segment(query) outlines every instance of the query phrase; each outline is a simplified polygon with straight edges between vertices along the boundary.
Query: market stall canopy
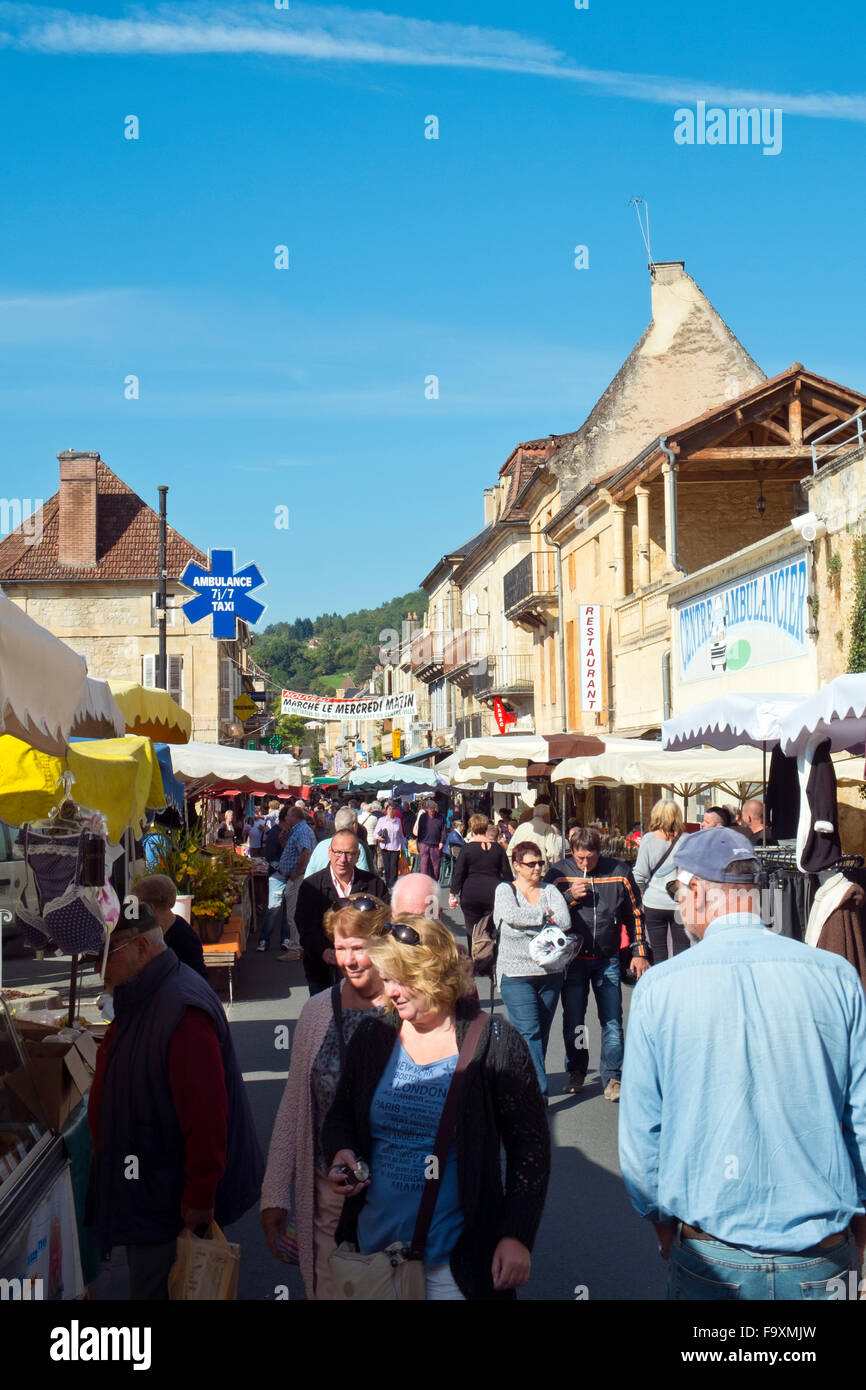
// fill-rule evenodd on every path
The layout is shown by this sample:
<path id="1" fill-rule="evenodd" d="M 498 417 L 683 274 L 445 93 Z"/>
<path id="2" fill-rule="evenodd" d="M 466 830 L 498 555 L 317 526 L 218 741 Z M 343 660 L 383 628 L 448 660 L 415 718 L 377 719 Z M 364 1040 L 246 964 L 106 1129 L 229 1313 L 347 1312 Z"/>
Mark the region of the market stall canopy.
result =
<path id="1" fill-rule="evenodd" d="M 100 811 L 105 815 L 111 841 L 117 844 L 128 826 L 137 831 L 144 822 L 146 809 L 161 809 L 166 803 L 158 761 L 149 738 L 133 737 L 77 742 L 71 745 L 63 759 L 45 753 L 9 735 L 0 736 L 0 818 L 13 825 L 20 825 L 43 817 L 65 797 L 60 781 L 66 771 L 72 776 L 69 794 L 80 806 Z"/>
<path id="2" fill-rule="evenodd" d="M 393 788 L 398 785 L 406 789 L 404 794 L 408 795 L 415 791 L 435 790 L 443 785 L 436 771 L 421 767 L 413 768 L 396 761 L 389 761 L 364 768 L 356 768 L 350 774 L 348 780 L 349 790 L 377 790 L 383 788 Z"/>
<path id="3" fill-rule="evenodd" d="M 126 718 L 114 698 L 106 681 L 87 676 L 84 697 L 76 712 L 69 737 L 89 739 L 123 737 L 126 732 Z"/>
<path id="4" fill-rule="evenodd" d="M 781 725 L 780 736 L 783 752 L 787 757 L 796 754 L 813 738 L 831 739 L 831 751 L 862 751 L 866 740 L 866 674 L 851 674 L 840 676 L 829 682 L 813 695 L 799 702 L 786 716 Z"/>
<path id="5" fill-rule="evenodd" d="M 733 692 L 698 705 L 662 723 L 662 743 L 665 750 L 676 751 L 707 746 L 717 750 L 728 750 L 747 745 L 770 748 L 779 742 L 782 722 L 795 707 L 803 702 L 804 696 L 787 692 L 765 693 Z"/>
<path id="6" fill-rule="evenodd" d="M 173 775 L 184 784 L 196 784 L 197 791 L 211 787 L 227 787 L 233 790 L 262 790 L 301 785 L 303 781 L 298 761 L 288 754 L 272 754 L 201 742 L 189 742 L 171 749 Z"/>
<path id="7" fill-rule="evenodd" d="M 183 785 L 174 777 L 171 756 L 172 750 L 170 746 L 162 743 L 154 743 L 154 749 L 160 769 L 167 804 L 171 804 L 183 815 L 185 790 Z"/>
<path id="8" fill-rule="evenodd" d="M 630 786 L 657 785 L 677 791 L 687 788 L 689 796 L 703 788 L 711 786 L 735 787 L 741 784 L 760 784 L 762 779 L 762 757 L 759 751 L 750 746 L 722 752 L 714 749 L 703 748 L 680 752 L 665 751 L 660 742 L 634 741 L 631 751 L 615 750 L 595 758 L 566 760 L 554 771 L 552 781 L 596 780 Z"/>
<path id="9" fill-rule="evenodd" d="M 446 766 L 456 768 L 459 781 L 459 774 L 471 769 L 487 769 L 504 779 L 525 778 L 529 764 L 545 765 L 562 759 L 603 753 L 611 740 L 601 736 L 570 733 L 560 733 L 548 735 L 505 735 L 463 739 L 451 757 L 439 764 L 437 770 L 444 771 Z"/>
<path id="10" fill-rule="evenodd" d="M 125 715 L 127 733 L 148 737 L 159 743 L 186 744 L 190 736 L 192 726 L 191 715 L 181 708 L 165 690 L 144 687 L 137 683 L 109 680 L 108 684 L 112 695 Z"/>
<path id="11" fill-rule="evenodd" d="M 32 619 L 0 590 L 0 734 L 12 735 L 44 753 L 63 755 L 74 721 L 86 694 L 87 672 L 85 659 Z"/>
<path id="12" fill-rule="evenodd" d="M 462 739 L 452 756 L 457 767 L 464 770 L 471 767 L 491 768 L 495 771 L 501 766 L 519 766 L 523 769 L 530 762 L 542 762 L 548 760 L 548 743 L 541 735 L 501 735 Z"/>

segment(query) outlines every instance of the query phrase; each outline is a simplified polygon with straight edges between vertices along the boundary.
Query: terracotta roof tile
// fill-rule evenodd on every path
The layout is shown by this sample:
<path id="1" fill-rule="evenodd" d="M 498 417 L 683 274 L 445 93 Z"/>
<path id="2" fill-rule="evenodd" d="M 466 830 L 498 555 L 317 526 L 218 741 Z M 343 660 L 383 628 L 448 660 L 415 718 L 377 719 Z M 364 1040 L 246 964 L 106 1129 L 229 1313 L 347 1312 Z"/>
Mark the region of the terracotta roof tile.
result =
<path id="1" fill-rule="evenodd" d="M 27 544 L 28 538 L 39 532 L 39 523 L 28 517 L 26 534 L 22 525 L 0 542 L 0 583 L 32 581 L 53 582 L 89 582 L 135 580 L 157 581 L 158 515 L 100 459 L 97 463 L 97 564 L 85 567 L 61 565 L 58 559 L 60 496 L 59 491 L 46 501 L 41 510 L 42 540 L 37 544 Z M 207 567 L 207 556 L 168 525 L 167 530 L 167 570 L 170 578 L 177 578 L 191 558 Z"/>

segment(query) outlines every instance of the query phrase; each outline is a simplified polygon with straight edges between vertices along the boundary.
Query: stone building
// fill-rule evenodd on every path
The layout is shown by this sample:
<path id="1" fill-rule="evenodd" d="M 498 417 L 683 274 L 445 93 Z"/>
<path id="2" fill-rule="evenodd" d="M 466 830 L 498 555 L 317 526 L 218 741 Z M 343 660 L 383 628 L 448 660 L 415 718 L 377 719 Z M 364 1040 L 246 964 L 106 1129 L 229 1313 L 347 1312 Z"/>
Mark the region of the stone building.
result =
<path id="1" fill-rule="evenodd" d="M 9 597 L 41 624 L 86 658 L 90 675 L 155 686 L 158 634 L 155 614 L 158 585 L 158 514 L 108 467 L 96 452 L 66 451 L 58 455 L 61 487 L 43 506 L 35 524 L 18 528 L 0 542 L 0 584 Z M 166 641 L 169 692 L 192 716 L 192 739 L 209 742 L 228 742 L 239 735 L 231 706 L 241 691 L 249 637 L 245 623 L 239 622 L 237 642 L 214 641 L 207 623 L 191 625 L 180 610 L 191 595 L 177 581 L 190 559 L 207 567 L 209 557 L 169 526 L 167 530 L 168 603 Z"/>

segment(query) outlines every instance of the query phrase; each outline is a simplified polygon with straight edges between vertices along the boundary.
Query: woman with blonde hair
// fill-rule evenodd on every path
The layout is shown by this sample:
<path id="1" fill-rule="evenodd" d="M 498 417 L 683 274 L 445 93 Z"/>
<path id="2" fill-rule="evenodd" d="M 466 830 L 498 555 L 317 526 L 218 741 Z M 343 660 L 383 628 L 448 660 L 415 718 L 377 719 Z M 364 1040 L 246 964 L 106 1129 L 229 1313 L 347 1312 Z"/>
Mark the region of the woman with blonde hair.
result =
<path id="1" fill-rule="evenodd" d="M 501 882 L 513 882 L 513 875 L 505 849 L 490 836 L 488 817 L 476 813 L 469 820 L 467 841 L 459 856 L 453 874 L 448 905 L 453 909 L 459 905 L 463 915 L 467 939 L 471 949 L 472 932 L 475 925 L 481 918 L 492 911 L 496 889 Z"/>
<path id="2" fill-rule="evenodd" d="M 368 947 L 382 980 L 388 1010 L 383 1016 L 367 1016 L 351 1041 L 334 1105 L 325 1122 L 322 1141 L 333 1156 L 330 1177 L 334 1192 L 347 1198 L 337 1236 L 369 1254 L 412 1241 L 425 1184 L 437 1181 L 436 1201 L 423 1252 L 427 1299 L 442 1300 L 511 1298 L 530 1276 L 532 1246 L 543 1209 L 549 1174 L 550 1146 L 546 1111 L 526 1043 L 504 1019 L 488 1017 L 469 996 L 472 969 L 446 926 L 432 919 L 406 915 L 399 917 Z M 431 1170 L 435 1139 L 462 1045 L 471 1029 L 470 1039 L 480 1029 L 457 1092 L 455 1121 L 442 1164 Z M 504 1186 L 501 1171 L 501 1148 L 507 1161 Z M 369 1178 L 365 1180 L 359 1159 L 369 1166 Z"/>
<path id="3" fill-rule="evenodd" d="M 276 1258 L 285 1258 L 287 1214 L 293 1212 L 297 1235 L 298 1259 L 309 1299 L 332 1299 L 328 1260 L 343 1203 L 328 1185 L 328 1157 L 322 1147 L 321 1129 L 336 1092 L 348 1044 L 364 1018 L 377 1011 L 382 999 L 382 983 L 369 954 L 370 942 L 389 922 L 389 908 L 377 898 L 361 893 L 346 898 L 324 915 L 324 927 L 334 949 L 343 978 L 338 984 L 311 997 L 303 1008 L 293 1036 L 288 1078 L 273 1130 L 260 1202 L 262 1226 L 269 1250 Z"/>
<path id="4" fill-rule="evenodd" d="M 667 883 L 676 877 L 676 851 L 685 841 L 683 813 L 673 800 L 659 799 L 652 808 L 649 832 L 642 835 L 633 877 L 642 893 L 646 927 L 651 947 L 653 963 L 658 963 L 668 958 L 668 931 L 671 935 L 672 954 L 676 955 L 688 948 L 689 942 L 684 927 L 677 920 L 677 909 L 667 891 Z"/>

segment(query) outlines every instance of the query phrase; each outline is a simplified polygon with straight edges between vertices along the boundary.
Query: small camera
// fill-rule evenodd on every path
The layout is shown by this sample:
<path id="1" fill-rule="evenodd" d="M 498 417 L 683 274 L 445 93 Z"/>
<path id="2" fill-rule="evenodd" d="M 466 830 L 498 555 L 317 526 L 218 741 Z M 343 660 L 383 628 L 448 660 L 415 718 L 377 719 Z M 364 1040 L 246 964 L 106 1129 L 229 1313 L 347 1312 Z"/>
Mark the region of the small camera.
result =
<path id="1" fill-rule="evenodd" d="M 338 1170 L 344 1177 L 347 1184 L 353 1187 L 368 1180 L 370 1176 L 370 1170 L 368 1165 L 363 1160 L 358 1159 L 353 1168 L 346 1164 L 339 1166 Z"/>

